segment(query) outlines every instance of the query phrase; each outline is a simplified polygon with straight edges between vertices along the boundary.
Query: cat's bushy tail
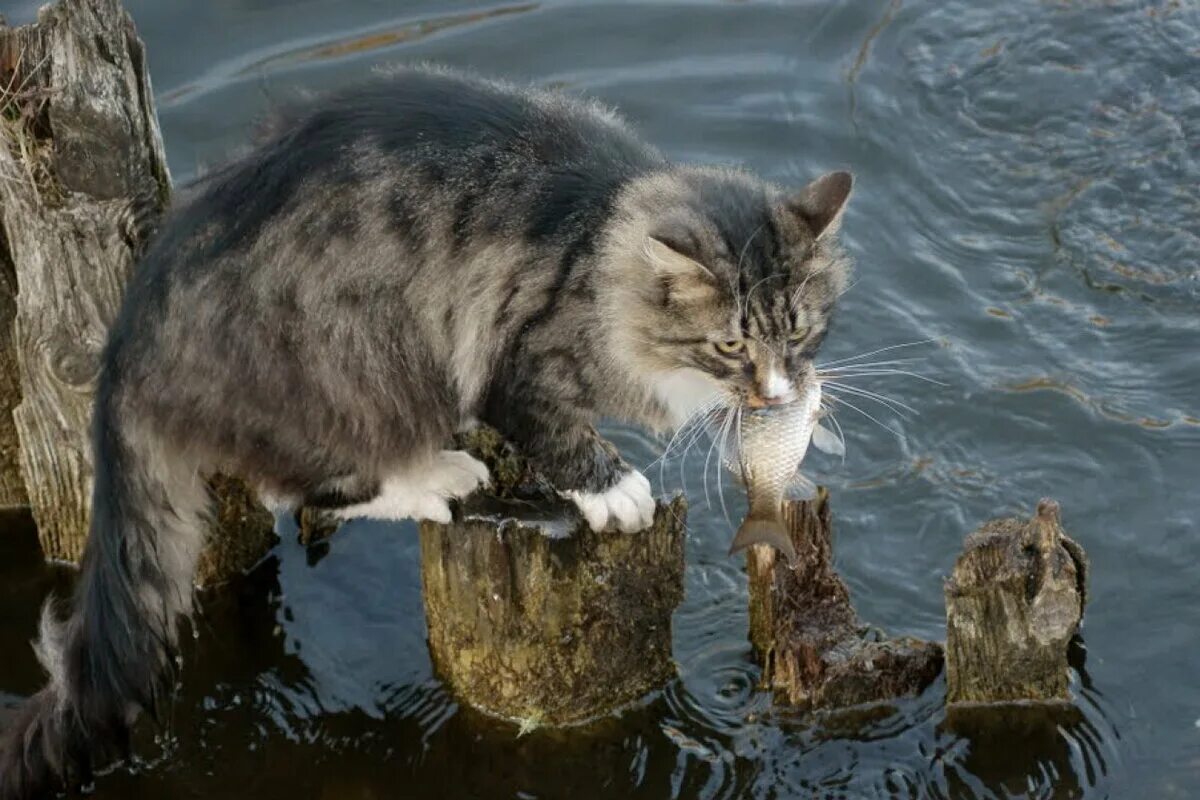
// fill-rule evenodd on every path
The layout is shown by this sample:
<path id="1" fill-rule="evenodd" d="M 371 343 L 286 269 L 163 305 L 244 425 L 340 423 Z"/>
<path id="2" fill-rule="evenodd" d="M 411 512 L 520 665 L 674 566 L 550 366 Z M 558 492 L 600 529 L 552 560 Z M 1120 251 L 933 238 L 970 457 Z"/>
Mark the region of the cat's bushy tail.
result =
<path id="1" fill-rule="evenodd" d="M 52 795 L 64 780 L 90 783 L 92 762 L 127 753 L 130 727 L 140 711 L 156 712 L 175 662 L 177 617 L 190 611 L 196 561 L 202 541 L 209 494 L 195 462 L 151 436 L 139 435 L 136 424 L 124 424 L 116 399 L 102 375 L 96 398 L 93 428 L 95 474 L 90 532 L 69 619 L 60 623 L 50 603 L 45 607 L 36 651 L 51 679 L 0 735 L 0 800 L 26 800 Z"/>

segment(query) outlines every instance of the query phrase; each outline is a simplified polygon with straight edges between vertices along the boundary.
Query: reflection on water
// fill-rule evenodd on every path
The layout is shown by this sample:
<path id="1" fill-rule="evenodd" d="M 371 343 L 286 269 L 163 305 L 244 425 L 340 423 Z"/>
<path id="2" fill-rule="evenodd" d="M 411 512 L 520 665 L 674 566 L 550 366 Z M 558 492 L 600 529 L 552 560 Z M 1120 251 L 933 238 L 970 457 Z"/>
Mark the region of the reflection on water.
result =
<path id="1" fill-rule="evenodd" d="M 674 618 L 679 679 L 638 707 L 581 729 L 527 733 L 457 706 L 433 676 L 425 645 L 414 527 L 351 525 L 322 551 L 306 552 L 289 537 L 241 587 L 206 598 L 166 738 L 141 742 L 142 774 L 118 770 L 99 780 L 98 798 L 671 797 L 1186 797 L 1200 795 L 1200 612 L 1198 503 L 1200 299 L 1200 11 L 1193 2 L 1071 1 L 670 2 L 493 4 L 422 0 L 397 6 L 372 0 L 127 0 L 148 45 L 172 170 L 181 181 L 243 144 L 257 117 L 277 99 L 350 81 L 389 61 L 434 60 L 592 93 L 617 106 L 673 158 L 744 164 L 782 182 L 798 183 L 820 170 L 848 166 L 860 179 L 844 228 L 859 267 L 823 356 L 835 360 L 902 343 L 932 340 L 903 365 L 945 385 L 895 375 L 862 384 L 920 412 L 900 417 L 867 400 L 837 416 L 848 440 L 846 461 L 813 457 L 812 469 L 833 491 L 839 564 L 863 617 L 893 632 L 943 639 L 942 584 L 965 533 L 990 516 L 1026 512 L 1044 494 L 1061 501 L 1067 528 L 1090 552 L 1093 584 L 1084 637 L 1074 655 L 1073 705 L 943 711 L 943 683 L 895 704 L 813 717 L 778 710 L 761 691 L 748 643 L 745 574 L 724 552 L 745 498 L 706 461 L 706 442 L 655 464 L 663 445 L 625 427 L 608 433 L 667 492 L 685 488 L 690 498 L 686 600 Z M 0 529 L 0 719 L 42 680 L 27 642 L 44 596 L 70 583 L 64 571 L 38 566 L 29 521 L 7 519 Z M 14 22 L 31 18 L 35 2 L 5 10 Z"/>

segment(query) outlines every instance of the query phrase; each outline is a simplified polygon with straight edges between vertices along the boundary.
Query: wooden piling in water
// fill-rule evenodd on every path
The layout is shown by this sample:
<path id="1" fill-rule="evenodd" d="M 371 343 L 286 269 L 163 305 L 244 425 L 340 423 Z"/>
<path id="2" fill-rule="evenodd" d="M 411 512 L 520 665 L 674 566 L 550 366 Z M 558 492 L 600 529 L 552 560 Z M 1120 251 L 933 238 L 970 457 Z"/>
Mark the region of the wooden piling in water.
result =
<path id="1" fill-rule="evenodd" d="M 947 612 L 947 699 L 950 703 L 1069 699 L 1068 645 L 1079 629 L 1086 598 L 1087 559 L 1081 547 L 1063 532 L 1058 503 L 1043 499 L 1032 518 L 993 520 L 968 536 L 945 589 Z"/>
<path id="2" fill-rule="evenodd" d="M 42 8 L 35 24 L 14 28 L 0 26 L 0 330 L 0 506 L 31 506 L 46 557 L 77 562 L 86 541 L 91 494 L 90 415 L 99 356 L 131 270 L 170 197 L 171 188 L 142 42 L 118 0 L 62 0 Z M 237 541 L 217 532 L 199 580 L 208 584 L 255 562 L 273 539 L 271 521 L 245 489 L 223 480 L 218 509 L 224 519 L 236 519 Z"/>
<path id="3" fill-rule="evenodd" d="M 483 428 L 461 443 L 489 464 L 495 485 L 456 508 L 454 521 L 448 525 L 426 522 L 421 525 L 422 584 L 430 650 L 436 671 L 459 699 L 488 713 L 534 725 L 555 725 L 581 722 L 626 705 L 665 685 L 676 674 L 671 652 L 671 616 L 683 597 L 684 549 L 686 506 L 682 498 L 658 505 L 653 526 L 637 533 L 594 532 L 491 431 Z"/>
<path id="4" fill-rule="evenodd" d="M 75 562 L 84 548 L 90 503 L 90 405 L 99 354 L 130 270 L 169 199 L 171 189 L 142 42 L 118 0 L 62 0 L 41 10 L 37 24 L 16 28 L 0 25 L 0 508 L 31 506 L 46 557 Z M 439 673 L 462 700 L 498 715 L 546 724 L 576 722 L 633 701 L 675 674 L 670 654 L 670 616 L 682 597 L 684 503 L 659 504 L 653 528 L 638 534 L 593 533 L 546 487 L 492 434 L 478 433 L 472 444 L 491 465 L 497 488 L 459 507 L 451 525 L 422 524 L 422 558 L 430 648 Z M 1085 596 L 1086 557 L 1060 527 L 1056 503 L 1042 503 L 1033 520 L 992 522 L 971 536 L 946 588 L 949 703 L 1028 699 L 1061 699 L 1067 696 L 1066 645 L 1079 627 Z M 749 553 L 752 640 L 764 662 L 763 683 L 793 705 L 821 709 L 876 701 L 919 691 L 937 676 L 943 653 L 936 643 L 872 636 L 856 616 L 845 586 L 834 571 L 828 494 L 815 501 L 788 505 L 786 518 L 801 561 L 793 570 L 762 546 Z M 273 541 L 271 519 L 239 481 L 215 476 L 218 528 L 202 561 L 200 583 L 213 584 L 257 561 Z M 553 535 L 568 524 L 576 529 L 571 537 Z"/>
<path id="5" fill-rule="evenodd" d="M 827 489 L 821 488 L 816 500 L 786 503 L 785 520 L 798 557 L 793 567 L 770 546 L 754 545 L 747 554 L 750 597 L 750 639 L 763 664 L 761 683 L 786 704 L 808 710 L 837 708 L 887 700 L 920 692 L 940 674 L 943 652 L 939 644 L 910 637 L 888 638 L 862 623 L 851 605 L 849 591 L 832 566 L 832 516 Z"/>
<path id="6" fill-rule="evenodd" d="M 950 579 L 946 582 L 947 642 L 944 650 L 948 705 L 1017 702 L 1069 700 L 1068 647 L 1081 622 L 1086 593 L 1087 560 L 1082 548 L 1062 531 L 1057 502 L 1043 500 L 1030 520 L 1006 519 L 989 522 L 967 537 Z M 832 523 L 828 493 L 822 488 L 816 501 L 788 503 L 784 515 L 799 558 L 793 568 L 771 548 L 756 545 L 748 555 L 750 586 L 750 638 L 764 665 L 762 683 L 787 704 L 806 709 L 827 709 L 880 701 L 921 691 L 941 672 L 943 647 L 910 637 L 891 639 L 868 631 L 855 614 L 846 587 L 832 567 Z M 979 721 L 964 712 L 955 719 Z"/>

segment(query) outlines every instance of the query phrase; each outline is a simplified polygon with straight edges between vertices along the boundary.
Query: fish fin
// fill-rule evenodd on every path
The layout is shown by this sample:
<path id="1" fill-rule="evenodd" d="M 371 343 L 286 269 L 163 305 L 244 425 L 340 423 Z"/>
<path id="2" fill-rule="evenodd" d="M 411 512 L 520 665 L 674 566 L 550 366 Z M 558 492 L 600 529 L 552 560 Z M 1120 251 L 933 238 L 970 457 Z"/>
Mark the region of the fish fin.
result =
<path id="1" fill-rule="evenodd" d="M 840 439 L 826 427 L 819 423 L 814 426 L 811 441 L 813 446 L 825 453 L 838 456 L 845 456 L 845 450 L 844 442 Z"/>
<path id="2" fill-rule="evenodd" d="M 789 564 L 794 563 L 796 556 L 796 550 L 783 523 L 777 518 L 763 518 L 751 516 L 746 519 L 739 528 L 730 546 L 729 554 L 732 555 L 754 544 L 764 544 L 772 546 L 783 554 L 788 560 Z"/>
<path id="3" fill-rule="evenodd" d="M 785 489 L 785 496 L 791 500 L 810 501 L 818 498 L 818 488 L 816 484 L 802 473 L 798 471 L 793 477 L 788 485 Z"/>

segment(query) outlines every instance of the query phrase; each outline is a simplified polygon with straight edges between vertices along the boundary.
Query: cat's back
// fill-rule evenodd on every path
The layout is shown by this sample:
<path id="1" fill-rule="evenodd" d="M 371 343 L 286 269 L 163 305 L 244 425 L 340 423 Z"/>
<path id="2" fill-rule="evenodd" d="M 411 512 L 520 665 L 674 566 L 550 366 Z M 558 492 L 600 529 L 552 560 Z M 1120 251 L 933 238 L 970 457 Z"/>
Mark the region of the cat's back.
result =
<path id="1" fill-rule="evenodd" d="M 281 112 L 270 123 L 264 140 L 252 151 L 201 179 L 188 192 L 188 199 L 166 219 L 158 255 L 173 253 L 201 269 L 215 258 L 252 249 L 265 230 L 286 227 L 300 240 L 312 235 L 317 244 L 354 232 L 350 222 L 371 205 L 389 211 L 393 222 L 412 236 L 427 232 L 428 220 L 418 226 L 414 221 L 448 205 L 457 208 L 459 228 L 481 222 L 490 229 L 520 226 L 519 218 L 542 229 L 563 215 L 586 215 L 630 177 L 664 163 L 660 153 L 637 136 L 617 114 L 595 102 L 561 92 L 518 86 L 440 68 L 400 68 Z"/>
<path id="2" fill-rule="evenodd" d="M 616 113 L 598 103 L 557 91 L 526 87 L 437 68 L 401 68 L 339 93 L 318 114 L 330 122 L 341 120 L 352 138 L 362 136 L 389 153 L 419 157 L 438 153 L 444 158 L 486 151 L 507 151 L 511 157 L 528 159 L 529 164 L 546 166 L 609 162 L 639 165 L 660 159 L 655 150 L 636 137 Z"/>
<path id="3" fill-rule="evenodd" d="M 664 163 L 661 154 L 637 137 L 616 114 L 594 102 L 559 92 L 519 86 L 437 68 L 403 68 L 319 97 L 278 114 L 253 149 L 196 181 L 168 214 L 130 281 L 116 335 L 152 320 L 184 319 L 200 306 L 218 305 L 223 320 L 238 312 L 263 321 L 285 312 L 294 319 L 325 303 L 334 280 L 348 297 L 380 295 L 388 283 L 457 281 L 450 273 L 497 242 L 541 249 L 549 261 L 586 254 L 622 186 L 635 176 Z"/>
<path id="4" fill-rule="evenodd" d="M 350 178 L 350 171 L 360 178 L 385 170 L 391 175 L 413 167 L 433 180 L 477 178 L 518 166 L 527 171 L 593 170 L 597 178 L 607 170 L 639 170 L 662 162 L 656 150 L 636 136 L 616 113 L 596 102 L 559 91 L 517 85 L 440 68 L 398 68 L 281 113 L 271 126 L 274 135 L 242 164 L 235 164 L 228 177 L 243 176 L 260 182 L 265 173 L 310 177 L 323 172 L 332 185 Z"/>

